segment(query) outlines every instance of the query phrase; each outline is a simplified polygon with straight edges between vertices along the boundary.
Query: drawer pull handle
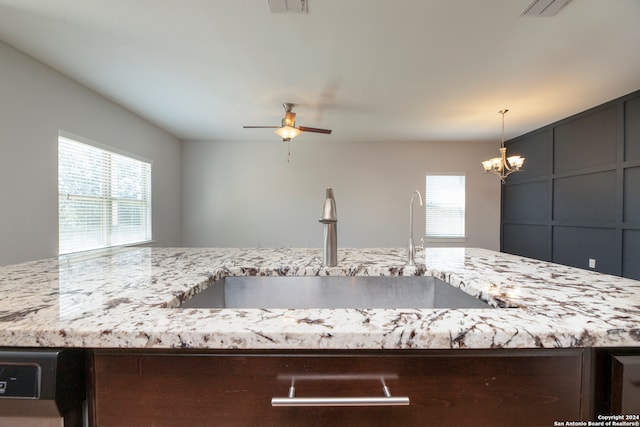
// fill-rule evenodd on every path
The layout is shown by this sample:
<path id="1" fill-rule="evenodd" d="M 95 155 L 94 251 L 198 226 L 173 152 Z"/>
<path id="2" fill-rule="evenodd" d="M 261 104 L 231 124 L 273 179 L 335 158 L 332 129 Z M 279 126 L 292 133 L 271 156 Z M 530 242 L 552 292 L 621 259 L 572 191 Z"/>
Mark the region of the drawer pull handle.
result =
<path id="1" fill-rule="evenodd" d="M 383 389 L 384 397 L 295 397 L 295 387 L 292 385 L 289 389 L 289 397 L 273 397 L 271 401 L 272 406 L 285 407 L 303 407 L 336 406 L 402 406 L 410 404 L 409 397 L 393 397 L 390 392 L 389 388 L 384 384 Z"/>

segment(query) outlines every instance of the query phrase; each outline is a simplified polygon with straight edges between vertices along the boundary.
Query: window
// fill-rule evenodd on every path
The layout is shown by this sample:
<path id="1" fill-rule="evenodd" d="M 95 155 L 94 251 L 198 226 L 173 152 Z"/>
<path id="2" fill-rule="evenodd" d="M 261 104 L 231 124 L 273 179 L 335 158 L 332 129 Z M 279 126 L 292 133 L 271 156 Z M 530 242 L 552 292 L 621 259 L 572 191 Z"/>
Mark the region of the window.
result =
<path id="1" fill-rule="evenodd" d="M 426 175 L 426 234 L 427 239 L 453 239 L 457 238 L 461 239 L 465 238 L 465 176 L 453 175 Z"/>
<path id="2" fill-rule="evenodd" d="M 58 143 L 59 219 L 59 254 L 65 254 L 82 251 L 143 242 L 151 241 L 151 163 L 100 148 L 95 144 L 88 144 L 63 136 L 59 136 Z"/>

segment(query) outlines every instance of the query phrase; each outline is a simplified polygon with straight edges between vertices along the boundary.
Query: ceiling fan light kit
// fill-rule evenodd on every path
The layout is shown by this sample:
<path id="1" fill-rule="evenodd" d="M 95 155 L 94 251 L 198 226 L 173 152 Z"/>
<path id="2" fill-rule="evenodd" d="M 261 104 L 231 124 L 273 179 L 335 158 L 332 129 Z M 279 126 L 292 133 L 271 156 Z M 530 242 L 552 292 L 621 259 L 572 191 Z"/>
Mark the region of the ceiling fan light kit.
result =
<path id="1" fill-rule="evenodd" d="M 281 137 L 282 137 L 283 141 L 283 142 L 287 142 L 299 135 L 299 134 L 303 132 L 301 130 L 294 127 L 288 126 L 284 126 L 275 130 L 274 132 Z"/>
<path id="2" fill-rule="evenodd" d="M 281 126 L 242 126 L 245 128 L 276 128 L 274 132 L 282 138 L 283 142 L 287 142 L 304 132 L 331 134 L 333 130 L 327 129 L 316 128 L 301 126 L 296 127 L 295 122 L 296 114 L 292 110 L 295 105 L 292 103 L 284 103 L 283 106 L 285 114 L 281 122 Z"/>

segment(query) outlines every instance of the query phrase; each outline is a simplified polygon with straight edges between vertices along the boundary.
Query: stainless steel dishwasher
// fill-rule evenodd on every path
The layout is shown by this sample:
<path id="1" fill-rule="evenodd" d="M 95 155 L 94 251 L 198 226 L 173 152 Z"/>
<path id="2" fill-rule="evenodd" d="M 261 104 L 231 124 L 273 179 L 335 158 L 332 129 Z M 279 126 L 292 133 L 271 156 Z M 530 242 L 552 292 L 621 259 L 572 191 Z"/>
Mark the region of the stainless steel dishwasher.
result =
<path id="1" fill-rule="evenodd" d="M 80 349 L 26 349 L 0 348 L 0 426 L 5 427 L 82 427 L 86 418 L 83 410 L 85 399 L 85 352 Z"/>

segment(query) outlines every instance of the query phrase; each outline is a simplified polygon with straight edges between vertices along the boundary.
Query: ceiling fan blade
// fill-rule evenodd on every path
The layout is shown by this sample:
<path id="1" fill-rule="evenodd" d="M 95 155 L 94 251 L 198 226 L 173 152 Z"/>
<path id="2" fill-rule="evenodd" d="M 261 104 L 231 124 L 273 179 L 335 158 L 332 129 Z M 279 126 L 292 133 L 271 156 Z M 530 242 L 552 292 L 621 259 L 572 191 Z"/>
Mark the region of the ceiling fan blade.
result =
<path id="1" fill-rule="evenodd" d="M 310 132 L 327 134 L 331 134 L 332 132 L 332 130 L 327 129 L 323 129 L 310 127 L 302 126 L 298 126 L 298 129 L 305 132 Z"/>
<path id="2" fill-rule="evenodd" d="M 274 128 L 279 128 L 282 126 L 243 126 L 243 128 Z"/>

